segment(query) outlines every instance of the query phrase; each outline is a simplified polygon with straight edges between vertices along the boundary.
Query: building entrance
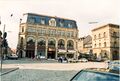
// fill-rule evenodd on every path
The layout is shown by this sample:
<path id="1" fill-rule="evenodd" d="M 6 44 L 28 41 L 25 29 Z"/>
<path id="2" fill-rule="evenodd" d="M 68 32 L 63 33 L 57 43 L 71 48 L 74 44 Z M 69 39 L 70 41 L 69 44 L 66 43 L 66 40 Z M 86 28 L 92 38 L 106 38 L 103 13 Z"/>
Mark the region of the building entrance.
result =
<path id="1" fill-rule="evenodd" d="M 48 52 L 47 58 L 50 59 L 55 59 L 55 48 L 50 48 L 49 47 Z"/>
<path id="2" fill-rule="evenodd" d="M 26 57 L 30 58 L 34 58 L 35 57 L 34 50 L 27 50 L 26 53 Z"/>
<path id="3" fill-rule="evenodd" d="M 112 56 L 113 60 L 119 60 L 119 55 L 118 51 L 113 51 L 113 52 Z"/>

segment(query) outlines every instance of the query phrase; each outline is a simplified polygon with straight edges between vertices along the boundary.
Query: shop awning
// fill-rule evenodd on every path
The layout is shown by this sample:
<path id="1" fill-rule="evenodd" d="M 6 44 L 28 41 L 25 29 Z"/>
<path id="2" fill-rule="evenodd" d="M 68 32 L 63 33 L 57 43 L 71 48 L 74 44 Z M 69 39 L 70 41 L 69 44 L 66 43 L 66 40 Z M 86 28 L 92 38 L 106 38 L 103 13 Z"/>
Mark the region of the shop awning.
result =
<path id="1" fill-rule="evenodd" d="M 58 49 L 58 53 L 59 52 L 65 53 L 67 51 L 63 49 Z"/>
<path id="2" fill-rule="evenodd" d="M 73 53 L 77 52 L 74 50 L 68 50 L 68 52 Z"/>

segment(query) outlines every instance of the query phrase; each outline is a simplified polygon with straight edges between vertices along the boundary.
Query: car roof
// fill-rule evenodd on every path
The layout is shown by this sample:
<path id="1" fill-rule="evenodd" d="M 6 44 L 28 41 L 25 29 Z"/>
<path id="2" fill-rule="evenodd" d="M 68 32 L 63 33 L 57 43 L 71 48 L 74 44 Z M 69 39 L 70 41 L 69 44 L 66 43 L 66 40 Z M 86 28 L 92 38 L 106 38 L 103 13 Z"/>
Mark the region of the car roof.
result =
<path id="1" fill-rule="evenodd" d="M 112 74 L 119 74 L 119 71 L 111 70 L 112 69 L 100 68 L 86 68 L 88 69 L 84 69 L 82 70 L 90 71 L 103 73 Z"/>
<path id="2" fill-rule="evenodd" d="M 86 68 L 88 69 L 83 69 L 81 70 L 73 77 L 72 78 L 70 81 L 74 81 L 73 80 L 79 73 L 84 72 L 91 72 L 100 74 L 111 75 L 120 77 L 120 75 L 118 73 L 110 72 L 109 69 L 103 68 Z"/>

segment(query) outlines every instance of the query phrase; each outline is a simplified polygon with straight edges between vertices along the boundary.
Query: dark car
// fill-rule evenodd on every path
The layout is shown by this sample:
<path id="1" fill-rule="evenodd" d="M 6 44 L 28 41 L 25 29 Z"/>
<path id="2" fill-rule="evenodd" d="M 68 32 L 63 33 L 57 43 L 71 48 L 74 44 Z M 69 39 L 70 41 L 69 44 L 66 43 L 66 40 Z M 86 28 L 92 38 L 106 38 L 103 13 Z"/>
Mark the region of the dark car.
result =
<path id="1" fill-rule="evenodd" d="M 13 54 L 11 55 L 6 57 L 9 59 L 15 60 L 13 59 L 17 60 L 18 58 L 19 57 L 15 54 Z"/>
<path id="2" fill-rule="evenodd" d="M 117 73 L 107 70 L 109 69 L 84 69 L 86 70 L 82 70 L 75 75 L 70 81 L 119 81 L 119 79 L 120 75 L 116 72 Z"/>

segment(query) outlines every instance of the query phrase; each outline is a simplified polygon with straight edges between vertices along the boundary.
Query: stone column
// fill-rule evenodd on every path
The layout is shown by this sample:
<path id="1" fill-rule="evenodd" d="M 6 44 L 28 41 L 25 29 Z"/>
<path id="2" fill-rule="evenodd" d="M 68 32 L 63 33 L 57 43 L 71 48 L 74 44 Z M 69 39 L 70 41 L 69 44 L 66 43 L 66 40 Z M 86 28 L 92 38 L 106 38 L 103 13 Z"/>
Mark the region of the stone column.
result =
<path id="1" fill-rule="evenodd" d="M 45 51 L 45 59 L 47 59 L 48 47 L 48 40 L 46 40 L 46 44 Z"/>
<path id="2" fill-rule="evenodd" d="M 56 46 L 55 53 L 55 59 L 57 59 L 58 54 L 57 56 L 58 52 L 58 40 L 56 40 L 56 44 L 55 48 Z"/>
<path id="3" fill-rule="evenodd" d="M 37 39 L 36 37 L 35 46 L 35 57 L 36 59 L 37 51 Z"/>
<path id="4" fill-rule="evenodd" d="M 23 57 L 27 56 L 26 55 L 26 51 L 24 50 L 21 52 L 23 53 Z"/>
<path id="5" fill-rule="evenodd" d="M 65 41 L 65 51 L 66 49 L 65 57 L 67 57 L 67 38 Z"/>

